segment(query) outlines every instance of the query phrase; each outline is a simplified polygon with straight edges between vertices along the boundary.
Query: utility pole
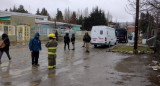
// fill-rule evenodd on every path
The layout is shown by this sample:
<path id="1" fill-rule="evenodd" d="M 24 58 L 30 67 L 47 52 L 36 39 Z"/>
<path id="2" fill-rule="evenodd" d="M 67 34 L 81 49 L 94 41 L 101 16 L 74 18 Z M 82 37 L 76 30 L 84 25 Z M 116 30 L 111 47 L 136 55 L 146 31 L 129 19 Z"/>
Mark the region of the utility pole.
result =
<path id="1" fill-rule="evenodd" d="M 138 48 L 137 50 L 138 46 L 138 33 L 139 19 L 139 1 L 141 0 L 136 0 L 136 13 L 135 26 L 135 34 L 134 47 L 134 53 L 137 54 L 138 52 Z"/>
<path id="2" fill-rule="evenodd" d="M 56 25 L 57 21 L 55 17 L 55 30 L 57 26 Z"/>

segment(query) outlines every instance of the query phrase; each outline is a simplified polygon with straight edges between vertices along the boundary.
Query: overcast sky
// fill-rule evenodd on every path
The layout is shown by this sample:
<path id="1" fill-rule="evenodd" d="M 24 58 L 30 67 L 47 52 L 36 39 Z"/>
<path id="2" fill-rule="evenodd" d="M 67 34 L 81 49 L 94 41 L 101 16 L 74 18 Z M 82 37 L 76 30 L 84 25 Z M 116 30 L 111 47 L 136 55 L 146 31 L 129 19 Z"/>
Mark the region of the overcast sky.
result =
<path id="1" fill-rule="evenodd" d="M 63 13 L 66 7 L 67 9 L 68 7 L 73 11 L 77 11 L 78 9 L 83 10 L 87 7 L 88 7 L 89 11 L 91 11 L 93 7 L 99 6 L 98 7 L 105 11 L 106 15 L 108 12 L 108 11 L 112 14 L 113 18 L 113 21 L 124 22 L 133 22 L 133 15 L 128 14 L 125 10 L 127 3 L 128 3 L 127 0 L 0 0 L 0 10 L 5 10 L 6 8 L 10 9 L 9 8 L 14 6 L 14 5 L 18 7 L 20 4 L 24 5 L 25 9 L 26 9 L 31 13 L 35 14 L 38 7 L 39 9 L 40 7 L 40 11 L 44 6 L 46 8 L 52 17 L 54 17 L 56 13 L 58 7 Z"/>

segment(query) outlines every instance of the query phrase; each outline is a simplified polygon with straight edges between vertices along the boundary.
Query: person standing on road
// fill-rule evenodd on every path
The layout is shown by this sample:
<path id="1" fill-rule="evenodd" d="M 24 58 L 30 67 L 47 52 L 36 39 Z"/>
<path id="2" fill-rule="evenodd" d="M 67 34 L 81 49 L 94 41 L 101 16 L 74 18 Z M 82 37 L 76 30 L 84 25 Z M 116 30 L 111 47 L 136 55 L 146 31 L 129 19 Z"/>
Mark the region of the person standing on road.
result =
<path id="1" fill-rule="evenodd" d="M 64 36 L 64 41 L 65 45 L 64 46 L 64 50 L 66 50 L 66 44 L 68 46 L 68 50 L 70 50 L 69 42 L 70 43 L 69 33 L 65 33 L 67 34 Z"/>
<path id="2" fill-rule="evenodd" d="M 55 33 L 56 41 L 58 41 L 58 34 L 57 29 Z"/>
<path id="3" fill-rule="evenodd" d="M 75 50 L 75 34 L 73 32 L 71 40 L 73 47 L 72 51 L 73 50 Z"/>
<path id="4" fill-rule="evenodd" d="M 87 31 L 85 37 L 84 35 L 84 39 L 86 46 L 86 52 L 89 53 L 89 49 L 91 37 L 89 35 Z"/>
<path id="5" fill-rule="evenodd" d="M 29 44 L 29 48 L 31 52 L 32 60 L 32 66 L 39 66 L 38 62 L 39 56 L 39 51 L 42 50 L 41 46 L 41 42 L 39 38 L 40 36 L 38 32 L 34 34 L 36 35 L 31 39 L 30 40 Z"/>
<path id="6" fill-rule="evenodd" d="M 86 34 L 85 32 L 85 35 L 83 37 L 83 46 L 81 47 L 85 47 L 85 43 L 84 38 Z"/>
<path id="7" fill-rule="evenodd" d="M 11 58 L 9 52 L 10 41 L 7 34 L 5 32 L 3 35 L 2 33 L 2 38 L 4 45 L 4 47 L 2 48 L 0 48 L 0 65 L 1 63 L 1 58 L 3 54 L 4 51 L 7 55 L 9 60 L 11 60 Z"/>
<path id="8" fill-rule="evenodd" d="M 49 34 L 49 42 L 47 42 L 45 46 L 48 48 L 48 69 L 52 69 L 56 68 L 56 51 L 58 43 L 57 43 L 56 39 L 55 34 Z"/>

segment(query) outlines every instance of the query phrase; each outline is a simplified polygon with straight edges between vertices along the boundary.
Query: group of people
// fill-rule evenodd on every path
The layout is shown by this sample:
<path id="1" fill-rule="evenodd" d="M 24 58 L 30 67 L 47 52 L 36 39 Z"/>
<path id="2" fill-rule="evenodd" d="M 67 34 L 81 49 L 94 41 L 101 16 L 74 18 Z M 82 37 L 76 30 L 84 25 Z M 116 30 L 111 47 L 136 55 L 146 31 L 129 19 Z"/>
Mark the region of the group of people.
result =
<path id="1" fill-rule="evenodd" d="M 73 48 L 72 50 L 75 50 L 75 34 L 72 34 L 71 40 L 70 41 L 69 33 L 66 33 L 64 37 L 64 50 L 66 50 L 66 46 L 68 46 L 68 50 L 70 50 L 70 42 L 72 42 Z"/>
<path id="2" fill-rule="evenodd" d="M 51 34 L 53 33 L 49 34 L 49 40 L 45 45 L 48 49 L 48 69 L 52 69 L 56 68 L 56 50 L 58 45 L 57 40 L 58 40 L 56 34 L 57 36 L 57 33 L 53 34 Z M 38 32 L 36 33 L 35 33 L 34 37 L 30 39 L 29 45 L 30 53 L 31 51 L 32 62 L 32 66 L 39 66 L 38 61 L 39 57 L 39 53 L 42 49 L 41 44 L 41 40 L 39 39 L 40 35 Z M 0 41 L 0 65 L 1 63 L 1 59 L 3 52 L 6 52 L 7 55 L 9 60 L 13 59 L 10 57 L 9 50 L 10 42 L 7 34 L 4 33 L 2 36 L 2 41 Z M 72 50 L 75 50 L 75 34 L 72 34 L 72 36 L 70 40 L 69 33 L 66 33 L 64 37 L 64 50 L 66 50 L 66 46 L 68 46 L 68 50 L 70 50 L 70 45 L 69 47 L 70 42 L 72 42 L 73 48 Z M 86 47 L 86 52 L 90 53 L 89 52 L 89 46 L 91 38 L 88 33 L 85 33 L 84 38 L 83 36 L 84 45 L 81 47 Z M 2 47 L 2 44 L 4 44 L 4 47 Z"/>
<path id="3" fill-rule="evenodd" d="M 55 34 L 49 34 L 49 40 L 45 45 L 48 49 L 48 69 L 52 69 L 56 68 L 56 52 L 57 46 L 58 44 L 56 40 L 57 40 Z M 35 33 L 35 36 L 31 39 L 30 40 L 29 44 L 29 48 L 31 52 L 32 60 L 32 66 L 39 66 L 38 62 L 39 56 L 39 51 L 43 50 L 42 49 L 41 44 L 41 42 L 39 38 L 40 37 L 39 33 Z"/>
<path id="4" fill-rule="evenodd" d="M 66 33 L 64 37 L 64 50 L 66 50 L 66 46 L 68 46 L 68 50 L 70 50 L 70 42 L 72 42 L 73 48 L 72 50 L 75 50 L 75 34 L 72 34 L 71 40 L 70 41 L 69 33 Z M 86 47 L 86 52 L 89 53 L 89 46 L 91 38 L 88 33 L 89 32 L 86 32 L 83 38 L 84 45 L 81 47 Z"/>

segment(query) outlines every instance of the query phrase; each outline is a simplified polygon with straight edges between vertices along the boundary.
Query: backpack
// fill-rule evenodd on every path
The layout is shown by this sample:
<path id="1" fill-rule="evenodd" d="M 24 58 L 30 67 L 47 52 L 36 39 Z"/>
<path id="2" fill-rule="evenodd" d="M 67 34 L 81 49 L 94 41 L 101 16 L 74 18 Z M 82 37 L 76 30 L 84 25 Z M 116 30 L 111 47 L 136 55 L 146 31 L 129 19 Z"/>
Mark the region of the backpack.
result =
<path id="1" fill-rule="evenodd" d="M 1 40 L 0 43 L 0 49 L 5 47 L 5 45 L 4 40 Z"/>

